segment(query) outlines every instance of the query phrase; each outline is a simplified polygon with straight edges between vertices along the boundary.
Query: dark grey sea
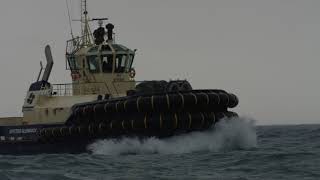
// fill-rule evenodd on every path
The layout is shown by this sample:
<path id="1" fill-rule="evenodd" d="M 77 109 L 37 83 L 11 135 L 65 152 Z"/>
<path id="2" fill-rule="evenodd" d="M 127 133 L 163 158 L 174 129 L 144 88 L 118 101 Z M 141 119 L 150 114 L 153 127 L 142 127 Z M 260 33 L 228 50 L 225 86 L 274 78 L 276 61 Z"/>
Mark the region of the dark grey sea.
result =
<path id="1" fill-rule="evenodd" d="M 101 140 L 87 147 L 93 153 L 74 155 L 66 154 L 48 155 L 44 154 L 29 156 L 0 156 L 0 180 L 12 179 L 17 180 L 41 180 L 45 179 L 52 180 L 94 180 L 117 179 L 204 179 L 239 180 L 256 180 L 260 179 L 273 180 L 285 179 L 290 180 L 320 180 L 320 125 L 271 126 L 255 126 L 254 121 L 244 118 L 221 122 L 209 131 L 185 135 L 163 140 L 152 138 L 142 141 L 137 139 Z"/>

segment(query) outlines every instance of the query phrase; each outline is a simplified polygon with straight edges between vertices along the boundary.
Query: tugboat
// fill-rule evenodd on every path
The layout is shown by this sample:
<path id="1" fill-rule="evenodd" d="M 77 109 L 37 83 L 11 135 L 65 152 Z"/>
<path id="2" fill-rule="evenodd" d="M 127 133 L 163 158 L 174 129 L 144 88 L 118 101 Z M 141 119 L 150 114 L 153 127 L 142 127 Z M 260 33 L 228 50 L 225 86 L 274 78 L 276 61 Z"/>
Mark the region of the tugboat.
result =
<path id="1" fill-rule="evenodd" d="M 66 65 L 72 77 L 72 84 L 50 84 L 49 79 L 53 64 L 50 46 L 45 46 L 45 52 L 47 63 L 43 73 L 42 65 L 36 82 L 32 83 L 27 92 L 22 109 L 23 117 L 13 118 L 0 118 L 0 154 L 66 153 L 78 153 L 87 152 L 87 146 L 96 140 L 112 138 L 131 137 L 146 138 L 150 137 L 165 138 L 181 134 L 197 131 L 204 131 L 212 127 L 221 119 L 234 117 L 238 115 L 228 109 L 238 106 L 238 97 L 223 90 L 213 89 L 193 90 L 189 82 L 185 80 L 165 81 L 134 81 L 136 71 L 132 67 L 136 51 L 115 42 L 114 25 L 110 23 L 103 25 L 107 18 L 101 18 L 89 19 L 86 0 L 82 0 L 82 13 L 81 17 L 82 35 L 78 37 L 74 37 L 66 42 Z M 97 21 L 100 26 L 91 33 L 89 21 Z"/>

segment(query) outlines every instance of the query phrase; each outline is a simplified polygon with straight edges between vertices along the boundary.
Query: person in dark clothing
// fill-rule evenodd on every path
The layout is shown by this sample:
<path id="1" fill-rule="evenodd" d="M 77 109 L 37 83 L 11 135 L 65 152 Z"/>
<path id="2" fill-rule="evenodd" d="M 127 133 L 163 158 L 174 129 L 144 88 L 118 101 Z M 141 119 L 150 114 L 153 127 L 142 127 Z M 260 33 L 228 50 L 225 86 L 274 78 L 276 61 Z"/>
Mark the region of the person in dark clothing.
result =
<path id="1" fill-rule="evenodd" d="M 94 39 L 96 45 L 98 45 L 102 44 L 105 40 L 104 38 L 105 34 L 106 33 L 104 28 L 102 27 L 100 27 L 94 31 L 93 35 L 95 39 L 95 41 Z"/>

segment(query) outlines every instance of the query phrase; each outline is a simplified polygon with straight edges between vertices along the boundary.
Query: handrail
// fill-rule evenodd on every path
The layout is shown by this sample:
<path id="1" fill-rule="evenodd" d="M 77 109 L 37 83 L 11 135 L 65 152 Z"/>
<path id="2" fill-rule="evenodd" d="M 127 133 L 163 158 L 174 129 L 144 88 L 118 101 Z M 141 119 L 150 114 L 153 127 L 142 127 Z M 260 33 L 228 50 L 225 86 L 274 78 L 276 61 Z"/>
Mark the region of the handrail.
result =
<path id="1" fill-rule="evenodd" d="M 68 40 L 66 44 L 66 55 L 70 55 L 73 54 L 81 48 L 83 47 L 83 41 L 82 43 L 83 37 L 79 37 L 78 35 L 78 37 Z"/>
<path id="2" fill-rule="evenodd" d="M 53 90 L 53 94 L 51 95 L 56 96 L 72 96 L 73 94 L 73 84 L 71 83 L 68 83 L 64 84 L 52 84 Z"/>
<path id="3" fill-rule="evenodd" d="M 66 45 L 66 55 L 70 55 L 73 54 L 83 47 L 85 47 L 86 46 L 83 41 L 83 40 L 85 36 L 78 36 L 69 40 L 67 40 Z M 113 42 L 111 43 L 115 43 L 115 34 L 113 34 L 114 38 L 113 36 Z M 91 34 L 93 33 L 89 34 L 91 36 L 94 34 Z M 95 44 L 91 44 L 88 46 L 93 45 Z M 105 36 L 106 38 L 106 35 Z"/>
<path id="4" fill-rule="evenodd" d="M 111 94 L 110 88 L 108 86 L 105 82 L 91 82 L 89 83 L 72 83 L 56 84 L 52 84 L 53 91 L 52 95 L 55 96 L 72 96 L 74 90 L 78 90 L 79 92 L 79 94 L 88 94 L 86 93 L 80 92 L 81 90 L 82 89 L 78 86 L 84 85 L 93 84 L 91 85 L 98 84 L 103 85 L 106 89 L 109 94 Z M 98 91 L 102 94 L 102 90 L 100 86 Z"/>

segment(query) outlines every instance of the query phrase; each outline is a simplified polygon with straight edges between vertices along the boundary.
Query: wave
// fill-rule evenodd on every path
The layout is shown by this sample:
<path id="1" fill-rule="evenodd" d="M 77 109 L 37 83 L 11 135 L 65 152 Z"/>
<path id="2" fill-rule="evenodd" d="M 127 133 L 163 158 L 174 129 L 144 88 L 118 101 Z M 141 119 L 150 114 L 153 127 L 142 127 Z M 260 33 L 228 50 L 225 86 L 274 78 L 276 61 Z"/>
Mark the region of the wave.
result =
<path id="1" fill-rule="evenodd" d="M 255 127 L 255 121 L 247 118 L 236 118 L 232 119 L 224 119 L 222 120 L 209 130 L 202 132 L 193 132 L 193 133 L 176 136 L 166 139 L 149 138 L 145 139 L 131 138 L 125 138 L 114 140 L 100 140 L 88 146 L 88 150 L 94 154 L 105 155 L 141 154 L 180 154 L 197 152 L 202 151 L 211 151 L 216 152 L 223 151 L 227 151 L 239 149 L 249 149 L 257 146 L 257 137 Z"/>

